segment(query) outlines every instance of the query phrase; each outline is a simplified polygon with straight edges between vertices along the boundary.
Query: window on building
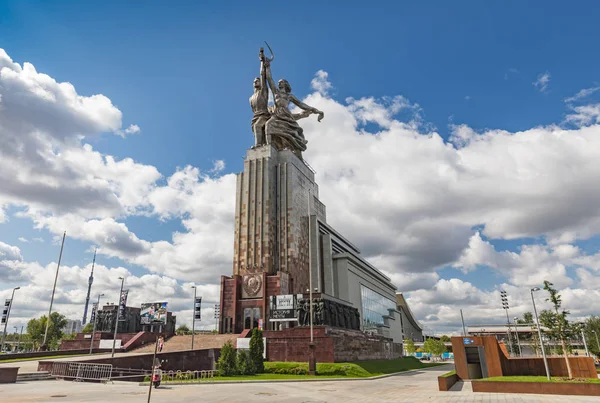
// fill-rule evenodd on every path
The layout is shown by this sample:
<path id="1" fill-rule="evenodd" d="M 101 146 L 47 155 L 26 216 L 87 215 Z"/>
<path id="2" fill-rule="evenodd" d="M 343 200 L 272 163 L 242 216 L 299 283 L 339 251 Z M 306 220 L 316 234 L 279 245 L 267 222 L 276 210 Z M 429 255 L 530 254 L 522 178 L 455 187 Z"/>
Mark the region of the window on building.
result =
<path id="1" fill-rule="evenodd" d="M 387 298 L 365 286 L 361 284 L 361 294 L 362 314 L 363 330 L 365 331 L 374 330 L 385 323 L 383 317 L 389 315 L 389 309 L 395 309 L 396 307 L 395 303 L 392 299 Z"/>

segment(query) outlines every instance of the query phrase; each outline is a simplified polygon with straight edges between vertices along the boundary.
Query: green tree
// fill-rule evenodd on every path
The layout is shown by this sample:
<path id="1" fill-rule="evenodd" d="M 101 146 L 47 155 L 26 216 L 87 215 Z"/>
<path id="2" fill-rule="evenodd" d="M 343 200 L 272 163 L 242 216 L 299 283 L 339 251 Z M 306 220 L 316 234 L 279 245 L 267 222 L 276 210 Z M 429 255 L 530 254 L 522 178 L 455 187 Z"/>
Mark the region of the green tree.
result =
<path id="1" fill-rule="evenodd" d="M 251 356 L 247 350 L 242 349 L 238 351 L 237 358 L 237 373 L 241 375 L 252 375 L 256 374 L 255 368 L 255 364 L 253 361 Z"/>
<path id="2" fill-rule="evenodd" d="M 254 373 L 264 373 L 264 360 L 263 356 L 264 352 L 264 344 L 262 332 L 259 328 L 254 328 L 252 334 L 249 344 L 250 351 L 249 352 L 249 357 L 254 367 Z"/>
<path id="3" fill-rule="evenodd" d="M 544 282 L 544 288 L 551 296 L 545 300 L 552 303 L 554 311 L 546 311 L 550 313 L 544 317 L 544 321 L 541 321 L 543 325 L 547 328 L 550 335 L 561 342 L 562 352 L 564 356 L 569 378 L 572 379 L 573 375 L 571 365 L 568 359 L 568 351 L 567 342 L 577 331 L 577 326 L 570 323 L 567 318 L 569 311 L 565 310 L 561 311 L 562 303 L 561 297 L 557 290 L 553 287 L 553 283 L 546 280 Z"/>
<path id="4" fill-rule="evenodd" d="M 178 335 L 187 335 L 191 334 L 191 332 L 188 326 L 184 325 L 182 325 L 177 328 L 176 333 Z"/>
<path id="5" fill-rule="evenodd" d="M 404 340 L 404 347 L 405 349 L 408 354 L 414 354 L 416 351 L 417 350 L 413 340 L 411 339 L 408 339 Z"/>
<path id="6" fill-rule="evenodd" d="M 442 335 L 440 338 L 440 341 L 445 342 L 451 342 L 451 337 L 450 337 L 446 335 Z"/>
<path id="7" fill-rule="evenodd" d="M 237 356 L 235 348 L 233 346 L 232 342 L 228 340 L 221 349 L 219 358 L 217 362 L 217 369 L 220 376 L 231 376 L 237 374 Z"/>
<path id="8" fill-rule="evenodd" d="M 51 318 L 48 330 L 47 343 L 48 347 L 54 349 L 58 347 L 58 342 L 62 339 L 63 335 L 62 328 L 66 327 L 67 321 L 64 315 L 62 315 L 57 312 L 53 312 L 50 318 Z M 45 315 L 38 319 L 31 319 L 27 325 L 27 334 L 36 347 L 42 345 L 46 328 L 47 318 Z"/>
<path id="9" fill-rule="evenodd" d="M 423 350 L 427 353 L 431 354 L 431 355 L 439 357 L 446 351 L 446 347 L 443 341 L 430 338 L 424 342 Z"/>
<path id="10" fill-rule="evenodd" d="M 87 323 L 82 330 L 82 333 L 92 333 L 93 331 L 93 323 Z"/>

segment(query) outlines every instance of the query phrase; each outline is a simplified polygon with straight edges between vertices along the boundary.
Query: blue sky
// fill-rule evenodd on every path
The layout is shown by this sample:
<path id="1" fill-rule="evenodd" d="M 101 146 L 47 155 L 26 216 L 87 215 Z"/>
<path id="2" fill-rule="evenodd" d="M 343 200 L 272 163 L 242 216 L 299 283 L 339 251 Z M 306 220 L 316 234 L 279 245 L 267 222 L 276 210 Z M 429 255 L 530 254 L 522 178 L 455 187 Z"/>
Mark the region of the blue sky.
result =
<path id="1" fill-rule="evenodd" d="M 512 134 L 556 126 L 577 131 L 597 127 L 593 108 L 600 98 L 600 91 L 572 102 L 564 102 L 582 89 L 598 87 L 597 17 L 600 9 L 598 2 L 508 1 L 494 4 L 478 1 L 375 2 L 367 5 L 362 2 L 217 2 L 113 1 L 93 2 L 8 0 L 0 3 L 0 46 L 16 64 L 29 63 L 58 82 L 70 82 L 80 96 L 105 95 L 122 114 L 121 129 L 137 124 L 142 132 L 121 137 L 102 129 L 82 140 L 100 154 L 153 167 L 162 175 L 151 186 L 166 186 L 169 177 L 190 165 L 217 182 L 232 183 L 229 174 L 241 171 L 245 151 L 253 142 L 248 101 L 258 69 L 257 51 L 266 39 L 275 51 L 274 76 L 288 78 L 297 96 L 332 106 L 354 106 L 357 131 L 373 135 L 385 129 L 385 125 L 357 114 L 374 106 L 358 107 L 353 101 L 371 99 L 386 109 L 386 97 L 402 96 L 411 106 L 386 117 L 405 122 L 418 116 L 417 134 L 437 133 L 448 145 L 461 127 L 498 136 L 498 129 Z M 366 222 L 349 223 L 343 218 L 347 212 L 332 209 L 336 197 L 362 197 L 340 193 L 335 183 L 321 182 L 331 220 L 397 280 L 407 271 L 429 276 L 422 284 L 427 288 L 444 279 L 451 293 L 464 293 L 469 283 L 485 307 L 499 287 L 518 286 L 515 271 L 526 273 L 525 262 L 506 264 L 510 252 L 519 253 L 522 245 L 541 245 L 551 250 L 557 245 L 580 247 L 580 259 L 597 254 L 599 244 L 596 226 L 580 228 L 598 212 L 588 206 L 569 222 L 525 231 L 503 212 L 518 211 L 529 195 L 499 195 L 501 207 L 472 221 L 465 219 L 461 237 L 447 234 L 449 220 L 454 231 L 460 215 L 453 216 L 426 236 L 401 219 L 389 234 L 413 234 L 423 245 L 399 244 L 371 248 L 371 239 L 356 235 L 369 226 Z M 50 241 L 63 232 L 23 212 L 29 203 L 4 202 L 7 220 L 0 224 L 0 241 L 19 248 L 23 262 L 36 262 L 44 267 L 57 259 L 58 247 Z M 173 232 L 190 232 L 184 221 L 195 213 L 165 209 L 165 214 L 117 214 L 112 217 L 142 241 L 173 241 Z M 107 268 L 123 266 L 137 277 L 156 272 L 179 282 L 192 281 L 190 276 L 158 271 L 141 261 L 115 252 L 98 257 Z M 497 256 L 477 259 L 477 269 L 465 269 L 466 261 L 456 262 L 477 229 L 482 231 L 481 239 L 496 248 Z M 91 260 L 90 249 L 101 239 L 81 237 L 69 237 L 63 263 L 68 266 L 83 266 Z M 562 258 L 554 264 L 566 266 L 566 272 L 555 273 L 561 286 L 577 289 L 576 268 L 584 267 L 596 277 L 595 263 L 572 262 Z M 438 247 L 431 239 L 454 239 L 442 266 L 432 265 L 429 258 L 405 251 L 411 248 L 424 251 Z M 331 161 L 344 146 L 338 142 L 335 149 L 306 154 L 308 161 L 323 173 L 341 168 Z M 537 149 L 532 142 L 531 155 L 507 153 L 501 143 L 496 145 L 498 160 L 497 173 L 513 163 L 533 161 Z M 425 306 L 435 301 L 414 288 L 415 311 L 425 318 Z M 333 88 L 320 94 L 310 82 L 321 69 Z M 397 163 L 415 178 L 428 169 L 401 157 Z M 433 221 L 445 213 L 444 195 L 434 198 L 441 213 L 421 212 Z M 594 174 L 582 178 L 580 198 L 594 198 L 585 188 L 594 184 Z M 590 105 L 585 122 L 572 118 L 575 106 Z M 520 228 L 485 232 L 503 220 Z M 452 320 L 430 324 L 431 328 L 452 329 L 456 323 Z M 226 258 L 214 272 L 214 287 L 227 264 Z M 390 205 L 389 214 L 399 217 L 410 212 Z M 551 172 L 537 164 L 529 167 L 542 177 Z M 225 169 L 211 172 L 216 161 L 225 161 Z M 201 267 L 219 259 L 203 255 Z M 73 306 L 64 310 L 75 312 L 79 295 L 73 294 Z M 434 194 L 433 188 L 415 186 L 423 193 Z M 564 215 L 549 206 L 551 218 Z M 471 190 L 474 201 L 485 189 Z M 43 213 L 56 218 L 62 215 L 54 210 Z M 206 212 L 210 222 L 221 213 Z M 384 189 L 393 197 L 394 182 Z M 473 202 L 472 214 L 478 214 L 478 202 Z M 109 216 L 90 214 L 84 220 Z M 593 143 L 586 149 L 597 153 Z M 31 240 L 42 236 L 44 243 Z M 546 82 L 534 83 L 546 75 Z M 372 244 L 384 244 L 375 237 Z"/>

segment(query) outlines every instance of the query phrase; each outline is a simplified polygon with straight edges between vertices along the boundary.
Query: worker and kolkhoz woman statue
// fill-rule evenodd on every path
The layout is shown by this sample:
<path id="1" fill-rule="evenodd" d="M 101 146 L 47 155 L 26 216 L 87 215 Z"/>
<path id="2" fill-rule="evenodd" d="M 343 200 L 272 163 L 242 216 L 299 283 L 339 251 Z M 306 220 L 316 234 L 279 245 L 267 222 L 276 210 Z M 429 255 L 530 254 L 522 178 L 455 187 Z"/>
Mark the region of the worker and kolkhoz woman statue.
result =
<path id="1" fill-rule="evenodd" d="M 317 113 L 319 123 L 323 118 L 325 113 L 298 100 L 291 92 L 291 87 L 288 81 L 284 79 L 280 79 L 277 86 L 272 78 L 270 65 L 274 58 L 272 51 L 270 59 L 266 57 L 262 47 L 259 53 L 259 59 L 261 63 L 260 74 L 254 81 L 254 93 L 250 98 L 250 104 L 254 115 L 252 121 L 252 128 L 255 138 L 255 144 L 252 148 L 268 144 L 273 145 L 277 150 L 289 149 L 302 160 L 302 151 L 306 150 L 307 141 L 304 136 L 303 130 L 296 121 Z M 289 108 L 290 102 L 303 110 L 301 113 L 292 113 Z M 268 102 L 269 95 L 268 88 L 270 88 L 273 95 L 274 105 L 269 107 Z"/>

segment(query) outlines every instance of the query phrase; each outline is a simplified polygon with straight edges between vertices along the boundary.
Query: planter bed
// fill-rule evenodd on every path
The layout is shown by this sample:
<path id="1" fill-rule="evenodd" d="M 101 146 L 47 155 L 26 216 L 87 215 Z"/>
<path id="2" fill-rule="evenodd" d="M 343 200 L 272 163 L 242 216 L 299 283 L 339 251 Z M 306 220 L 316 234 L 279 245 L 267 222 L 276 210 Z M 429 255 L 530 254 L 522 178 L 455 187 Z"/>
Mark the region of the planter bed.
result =
<path id="1" fill-rule="evenodd" d="M 501 380 L 502 376 L 492 380 L 475 380 L 471 381 L 473 392 L 510 393 L 537 394 L 572 395 L 595 396 L 600 396 L 600 383 L 596 380 L 590 380 L 590 382 L 580 381 L 547 381 L 545 377 L 519 377 L 522 378 L 542 378 L 543 380 L 537 381 L 534 379 L 529 380 L 525 379 L 513 381 L 509 380 Z"/>

